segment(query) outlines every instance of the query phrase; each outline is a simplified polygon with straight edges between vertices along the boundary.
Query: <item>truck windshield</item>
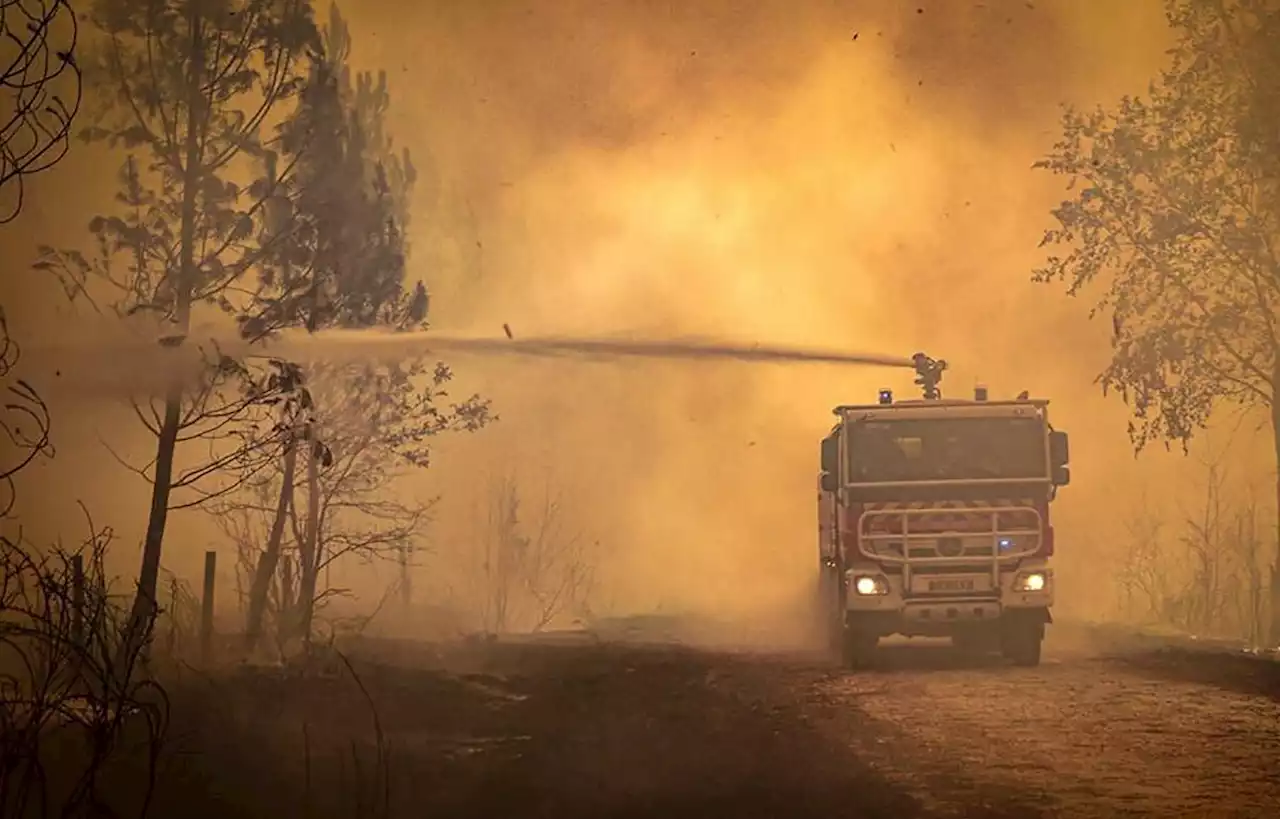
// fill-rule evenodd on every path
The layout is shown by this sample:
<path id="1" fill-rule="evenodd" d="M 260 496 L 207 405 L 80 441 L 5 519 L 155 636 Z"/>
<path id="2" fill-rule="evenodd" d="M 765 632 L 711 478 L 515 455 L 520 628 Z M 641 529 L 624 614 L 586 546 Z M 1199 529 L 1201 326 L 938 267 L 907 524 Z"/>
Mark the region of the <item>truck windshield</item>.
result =
<path id="1" fill-rule="evenodd" d="M 1047 480 L 1044 421 L 1034 418 L 950 418 L 946 419 L 903 419 L 868 421 L 850 424 L 848 428 L 849 480 L 854 483 L 954 480 L 1003 479 Z"/>

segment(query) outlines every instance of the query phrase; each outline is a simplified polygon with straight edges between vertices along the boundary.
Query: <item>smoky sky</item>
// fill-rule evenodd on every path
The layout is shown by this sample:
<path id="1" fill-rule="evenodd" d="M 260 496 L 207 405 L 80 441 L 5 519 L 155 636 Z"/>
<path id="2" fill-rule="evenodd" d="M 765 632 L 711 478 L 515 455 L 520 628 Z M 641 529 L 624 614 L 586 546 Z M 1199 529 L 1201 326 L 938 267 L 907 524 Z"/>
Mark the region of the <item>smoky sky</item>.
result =
<path id="1" fill-rule="evenodd" d="M 817 52 L 846 44 L 852 71 L 860 50 L 891 53 L 904 78 L 916 80 L 904 90 L 944 114 L 1016 121 L 1026 103 L 1061 90 L 1070 71 L 1068 14 L 1087 16 L 1097 4 L 1033 3 L 1010 0 L 987 2 L 797 2 L 726 0 L 681 3 L 638 0 L 536 2 L 529 0 L 400 4 L 384 0 L 351 6 L 351 12 L 374 37 L 395 43 L 427 33 L 427 43 L 447 51 L 465 50 L 465 68 L 439 68 L 462 88 L 474 88 L 481 104 L 503 105 L 513 127 L 532 134 L 536 147 L 560 149 L 569 141 L 620 149 L 659 136 L 683 119 L 715 115 L 724 98 L 783 94 Z M 647 65 L 641 82 L 630 71 L 638 57 Z"/>
<path id="2" fill-rule="evenodd" d="M 1081 476 L 1129 468 L 1123 408 L 1103 401 L 1091 381 L 1106 353 L 1106 337 L 1083 318 L 1088 307 L 1029 283 L 1039 237 L 1062 186 L 1031 173 L 1030 164 L 1052 144 L 1061 102 L 1094 105 L 1144 87 L 1162 57 L 1160 2 L 865 2 L 589 0 L 347 0 L 355 65 L 388 71 L 392 100 L 387 127 L 414 156 L 422 176 L 412 208 L 410 268 L 435 290 L 433 322 L 439 330 L 501 337 L 503 322 L 524 335 L 609 334 L 734 336 L 734 342 L 845 348 L 902 357 L 921 350 L 952 362 L 947 388 L 967 391 L 976 375 L 993 378 L 993 394 L 1050 393 L 1063 426 L 1074 431 Z M 460 395 L 476 389 L 494 397 L 503 421 L 482 435 L 448 442 L 431 480 L 463 506 L 485 463 L 514 462 L 534 449 L 556 468 L 585 525 L 620 557 L 620 574 L 661 593 L 709 594 L 705 575 L 739 585 L 743 600 L 764 572 L 804 579 L 811 567 L 813 459 L 833 405 L 872 398 L 881 384 L 911 389 L 906 373 L 794 372 L 773 366 L 682 369 L 649 363 L 586 368 L 459 360 Z M 100 159 L 79 151 L 32 190 L 38 198 L 19 233 L 0 238 L 21 245 L 8 259 L 29 258 L 34 236 L 55 244 L 84 241 L 84 225 L 110 192 Z M 1105 482 L 1083 478 L 1065 494 L 1061 513 L 1082 523 L 1110 516 Z M 442 506 L 437 543 L 466 543 L 466 522 Z M 94 479 L 111 486 L 120 472 L 104 459 Z M 114 506 L 140 519 L 146 503 L 134 497 Z"/>
<path id="3" fill-rule="evenodd" d="M 969 206 L 1017 207 L 1001 188 L 1008 169 L 984 171 L 948 139 L 983 140 L 1008 154 L 1031 183 L 1030 163 L 1051 143 L 1060 103 L 1096 104 L 1148 77 L 1160 48 L 1160 0 L 1138 0 L 1120 7 L 1103 2 L 993 0 L 989 2 L 711 0 L 695 3 L 619 0 L 613 2 L 506 0 L 404 4 L 367 0 L 343 5 L 356 37 L 356 60 L 361 66 L 385 68 L 391 77 L 395 133 L 419 158 L 423 177 L 415 201 L 415 224 L 437 232 L 437 241 L 418 241 L 416 259 L 442 290 L 455 278 L 519 279 L 530 263 L 526 246 L 541 241 L 523 203 L 509 204 L 533 187 L 557 186 L 557 161 L 567 156 L 623 157 L 635 164 L 654 156 L 655 175 L 667 173 L 658 157 L 698 135 L 713 161 L 718 147 L 752 143 L 785 116 L 797 156 L 807 153 L 808 120 L 817 130 L 836 108 L 855 133 L 862 116 L 882 155 L 865 159 L 868 176 L 890 163 L 905 144 L 927 139 L 952 173 L 947 201 L 920 198 L 919 220 L 957 217 Z M 858 241 L 862 251 L 881 255 L 887 264 L 931 270 L 914 274 L 945 277 L 950 258 L 905 266 L 888 232 Z M 596 237 L 599 190 L 566 195 L 561 206 L 578 216 L 584 246 Z M 817 70 L 834 90 L 805 111 L 790 107 Z M 785 160 L 776 146 L 768 146 L 753 173 Z M 465 293 L 445 294 L 459 311 L 472 298 Z M 936 248 L 903 248 L 914 258 L 928 257 Z M 578 250 L 564 240 L 566 258 Z M 904 184 L 903 199 L 916 195 Z"/>

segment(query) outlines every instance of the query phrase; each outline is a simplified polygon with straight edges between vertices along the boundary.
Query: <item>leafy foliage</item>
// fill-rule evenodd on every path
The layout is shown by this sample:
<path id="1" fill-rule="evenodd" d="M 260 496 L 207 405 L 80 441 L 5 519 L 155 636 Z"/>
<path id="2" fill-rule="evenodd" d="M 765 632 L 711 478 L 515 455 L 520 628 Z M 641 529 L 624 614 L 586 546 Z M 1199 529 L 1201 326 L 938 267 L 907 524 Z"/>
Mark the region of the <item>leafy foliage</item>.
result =
<path id="1" fill-rule="evenodd" d="M 102 43 L 83 60 L 98 103 L 87 111 L 90 123 L 80 137 L 123 150 L 114 211 L 95 216 L 88 225 L 94 253 L 45 247 L 35 267 L 57 274 L 73 298 L 107 293 L 107 309 L 121 317 L 144 314 L 158 320 L 162 343 L 185 344 L 194 309 L 205 304 L 233 314 L 246 308 L 250 295 L 239 283 L 268 257 L 281 237 L 266 230 L 268 212 L 281 206 L 285 188 L 278 178 L 245 181 L 246 164 L 272 165 L 280 149 L 282 126 L 306 79 L 301 66 L 318 41 L 308 2 L 296 0 L 96 0 L 90 16 Z M 181 508 L 227 490 L 225 472 L 251 473 L 271 462 L 268 444 L 250 433 L 253 426 L 263 422 L 266 399 L 294 386 L 277 378 L 282 363 L 252 368 L 207 343 L 199 348 L 204 364 L 177 395 L 149 396 L 133 406 L 142 422 L 162 442 L 152 463 L 134 469 L 153 480 L 161 472 L 166 508 Z M 171 475 L 174 446 L 197 441 L 210 448 L 209 460 L 183 474 Z M 169 490 L 188 488 L 195 491 L 195 499 L 169 503 Z M 219 485 L 211 489 L 196 487 L 211 478 Z"/>
<path id="2" fill-rule="evenodd" d="M 352 75 L 347 63 L 352 43 L 345 23 L 333 6 L 321 49 L 313 61 L 296 113 L 282 130 L 283 160 L 296 170 L 288 183 L 293 207 L 274 229 L 289 236 L 263 263 L 256 293 L 257 310 L 243 317 L 246 336 L 256 336 L 282 325 L 305 326 L 312 330 L 328 326 L 353 327 L 422 325 L 428 306 L 425 288 L 420 282 L 411 295 L 404 292 L 408 199 L 417 174 L 407 151 L 397 154 L 382 125 L 390 100 L 385 73 Z M 275 173 L 269 165 L 265 180 Z"/>
<path id="3" fill-rule="evenodd" d="M 312 608 L 335 590 L 318 588 L 319 571 L 341 557 L 398 558 L 407 571 L 408 557 L 427 525 L 432 504 L 394 501 L 392 483 L 405 468 L 428 467 L 431 439 L 444 432 L 476 430 L 491 420 L 488 402 L 477 396 L 450 405 L 446 388 L 454 373 L 444 364 L 417 359 L 396 364 L 317 364 L 301 370 L 297 393 L 280 403 L 275 436 L 287 442 L 274 470 L 211 510 L 241 547 L 243 564 L 256 564 L 249 604 L 250 631 L 256 635 L 262 613 L 272 605 L 285 622 L 299 612 L 286 630 L 309 635 Z M 408 205 L 417 172 L 406 150 L 397 152 L 382 123 L 391 100 L 385 74 L 352 73 L 347 65 L 351 40 L 341 16 L 333 9 L 293 117 L 281 131 L 282 161 L 293 169 L 285 188 L 291 207 L 268 230 L 284 237 L 260 263 L 250 310 L 240 314 L 243 336 L 267 341 L 280 326 L 413 329 L 425 327 L 430 298 L 423 283 L 405 289 Z M 291 547 L 283 544 L 282 514 L 291 522 Z M 273 178 L 274 168 L 267 166 L 264 179 Z"/>
<path id="4" fill-rule="evenodd" d="M 1168 20 L 1181 33 L 1169 67 L 1153 82 L 1146 98 L 1124 97 L 1116 108 L 1065 112 L 1062 137 L 1038 167 L 1068 178 L 1075 195 L 1053 211 L 1059 226 L 1045 233 L 1042 244 L 1058 250 L 1034 276 L 1040 282 L 1064 281 L 1073 296 L 1094 285 L 1103 288 L 1092 313 L 1110 313 L 1113 320 L 1113 359 L 1099 379 L 1104 391 L 1117 390 L 1134 410 L 1129 432 L 1137 450 L 1154 441 L 1187 443 L 1221 402 L 1266 407 L 1274 402 L 1278 364 L 1277 306 L 1280 302 L 1280 152 L 1280 138 L 1274 126 L 1280 107 L 1272 43 L 1280 37 L 1280 14 L 1275 0 L 1169 0 Z"/>
<path id="5" fill-rule="evenodd" d="M 452 431 L 477 431 L 490 420 L 489 401 L 474 395 L 461 402 L 446 406 L 447 386 L 454 376 L 448 365 L 439 362 L 433 367 L 414 363 L 391 367 L 382 372 L 365 365 L 346 366 L 330 369 L 316 385 L 321 393 L 320 405 L 328 408 L 330 421 L 320 426 L 335 429 L 335 435 L 360 442 L 376 442 L 382 451 L 384 469 L 388 461 L 423 468 L 430 465 L 429 440 L 442 433 Z M 370 461 L 365 466 L 372 471 L 378 465 Z"/>
<path id="6" fill-rule="evenodd" d="M 236 286 L 269 252 L 278 235 L 265 230 L 264 215 L 282 194 L 278 174 L 262 186 L 244 185 L 245 161 L 271 165 L 277 142 L 266 133 L 288 116 L 287 100 L 296 96 L 306 78 L 299 66 L 317 41 L 309 1 L 300 0 L 94 0 L 91 18 L 103 44 L 85 60 L 99 103 L 82 138 L 124 150 L 116 211 L 93 218 L 89 226 L 97 252 L 43 248 L 37 267 L 57 273 L 70 295 L 90 297 L 90 281 L 111 291 L 110 309 L 122 317 L 146 311 L 161 320 L 160 344 L 184 348 L 195 308 L 208 304 L 235 314 L 251 295 Z M 261 442 L 244 432 L 244 413 L 255 405 L 247 367 L 215 350 L 205 352 L 205 365 L 194 393 L 179 379 L 171 380 L 162 401 L 134 409 L 157 438 L 155 460 L 138 470 L 152 481 L 152 496 L 135 601 L 123 654 L 130 655 L 144 646 L 154 620 L 161 555 L 173 490 L 238 467 L 249 471 L 271 461 L 255 458 Z M 200 438 L 209 443 L 208 463 L 182 477 L 174 474 L 177 446 Z M 219 439 L 226 430 L 242 444 Z"/>
<path id="7" fill-rule="evenodd" d="M 279 206 L 284 186 L 279 176 L 246 184 L 239 180 L 241 159 L 271 164 L 278 153 L 280 136 L 269 136 L 273 123 L 278 130 L 282 105 L 298 95 L 306 78 L 299 65 L 316 40 L 308 2 L 296 0 L 96 0 L 92 18 L 105 43 L 85 61 L 102 103 L 92 110 L 92 124 L 81 132 L 82 139 L 124 149 L 128 153 L 119 173 L 118 213 L 94 217 L 89 226 L 98 251 L 94 256 L 46 249 L 40 266 L 61 272 L 72 293 L 83 294 L 91 276 L 112 285 L 118 300 L 112 306 L 126 314 L 148 309 L 185 327 L 191 304 L 208 303 L 233 311 L 234 284 L 270 252 L 273 236 L 264 231 L 268 209 Z"/>
<path id="8" fill-rule="evenodd" d="M 385 75 L 353 74 L 345 67 L 351 41 L 336 9 L 322 38 L 306 0 L 96 0 L 92 18 L 105 43 L 89 61 L 101 101 L 82 137 L 123 151 L 115 209 L 90 221 L 94 252 L 44 248 L 38 266 L 59 276 L 68 292 L 97 306 L 98 292 L 110 292 L 109 310 L 122 318 L 144 314 L 158 320 L 161 344 L 200 352 L 202 365 L 165 393 L 134 405 L 139 418 L 158 439 L 155 460 L 136 470 L 153 482 L 153 496 L 135 610 L 139 622 L 154 597 L 166 511 L 231 496 L 240 486 L 260 484 L 274 466 L 303 452 L 312 502 L 299 540 L 305 582 L 313 583 L 322 558 L 317 472 L 356 495 L 374 493 L 391 472 L 380 458 L 395 456 L 425 466 L 428 437 L 452 428 L 477 428 L 489 419 L 487 403 L 476 397 L 445 410 L 443 385 L 453 376 L 444 364 L 342 369 L 335 395 L 320 400 L 310 372 L 268 353 L 273 335 L 287 327 L 423 327 L 430 301 L 424 285 L 405 289 L 407 201 L 416 174 L 407 152 L 396 153 L 381 124 L 389 102 Z M 191 338 L 196 310 L 219 310 L 238 323 L 241 337 L 269 355 L 233 359 L 214 344 Z M 199 468 L 176 474 L 175 448 L 199 441 L 210 449 Z M 363 413 L 354 440 L 329 420 L 352 410 Z M 368 500 L 360 513 L 366 518 L 417 515 Z M 347 550 L 366 551 L 388 538 L 384 528 L 376 541 L 351 538 Z M 279 507 L 297 515 L 291 504 L 292 486 L 284 486 Z M 169 495 L 178 488 L 192 490 L 195 500 L 176 502 Z"/>

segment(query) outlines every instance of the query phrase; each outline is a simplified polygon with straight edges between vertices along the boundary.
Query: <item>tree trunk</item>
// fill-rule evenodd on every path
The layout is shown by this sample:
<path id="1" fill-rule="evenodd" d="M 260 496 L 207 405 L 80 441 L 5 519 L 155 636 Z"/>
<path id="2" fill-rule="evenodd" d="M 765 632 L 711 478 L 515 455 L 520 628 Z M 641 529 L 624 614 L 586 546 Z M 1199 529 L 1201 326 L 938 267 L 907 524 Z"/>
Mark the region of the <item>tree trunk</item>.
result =
<path id="1" fill-rule="evenodd" d="M 180 422 L 181 402 L 181 388 L 174 385 L 166 397 L 164 415 L 157 446 L 157 453 L 148 523 L 144 541 L 142 561 L 134 599 L 118 666 L 122 673 L 128 674 L 148 641 L 157 611 L 157 586 L 172 480 L 173 464 Z"/>
<path id="2" fill-rule="evenodd" d="M 504 479 L 501 488 L 499 512 L 500 527 L 496 541 L 497 549 L 496 561 L 497 577 L 495 588 L 495 614 L 494 633 L 503 635 L 508 629 L 508 613 L 512 582 L 513 545 L 517 534 L 517 498 L 515 484 L 509 479 Z"/>
<path id="3" fill-rule="evenodd" d="M 1269 624 L 1266 635 L 1266 647 L 1273 648 L 1280 644 L 1280 396 L 1273 390 L 1271 409 L 1276 472 L 1276 542 L 1273 551 L 1273 561 L 1270 571 L 1269 594 L 1270 611 Z M 1273 382 L 1280 389 L 1280 360 L 1277 360 Z"/>
<path id="4" fill-rule="evenodd" d="M 175 380 L 166 393 L 164 415 L 158 440 L 151 504 L 136 592 L 117 668 L 126 675 L 147 643 L 157 611 L 156 592 L 173 478 L 173 465 L 181 423 L 182 384 Z M 183 193 L 179 279 L 175 286 L 174 330 L 181 341 L 189 331 L 192 294 L 194 290 L 196 274 L 195 246 L 197 193 L 201 174 L 200 106 L 196 101 L 202 96 L 203 70 L 203 21 L 200 1 L 192 0 L 188 12 L 190 43 Z"/>
<path id="5" fill-rule="evenodd" d="M 313 433 L 308 438 L 307 456 L 308 512 L 303 541 L 300 547 L 300 577 L 298 601 L 298 627 L 300 637 L 306 642 L 310 641 L 311 630 L 321 553 L 319 546 L 320 500 L 319 469 L 316 449 L 317 443 Z"/>
<path id="6" fill-rule="evenodd" d="M 291 440 L 285 450 L 282 483 L 268 542 L 259 560 L 250 594 L 249 607 L 246 628 L 246 647 L 249 652 L 254 650 L 261 635 L 269 589 L 280 561 L 281 547 L 289 506 L 292 501 L 294 478 L 296 467 L 296 442 Z M 285 595 L 281 594 L 282 610 Z"/>
<path id="7" fill-rule="evenodd" d="M 294 618 L 296 614 L 296 599 L 294 579 L 293 558 L 286 556 L 283 560 L 280 573 L 279 593 L 278 598 L 277 635 L 282 644 L 288 640 L 294 629 Z"/>
<path id="8" fill-rule="evenodd" d="M 407 613 L 412 610 L 412 590 L 409 569 L 409 553 L 410 547 L 407 543 L 401 545 L 399 549 L 400 581 L 400 592 L 402 609 Z"/>

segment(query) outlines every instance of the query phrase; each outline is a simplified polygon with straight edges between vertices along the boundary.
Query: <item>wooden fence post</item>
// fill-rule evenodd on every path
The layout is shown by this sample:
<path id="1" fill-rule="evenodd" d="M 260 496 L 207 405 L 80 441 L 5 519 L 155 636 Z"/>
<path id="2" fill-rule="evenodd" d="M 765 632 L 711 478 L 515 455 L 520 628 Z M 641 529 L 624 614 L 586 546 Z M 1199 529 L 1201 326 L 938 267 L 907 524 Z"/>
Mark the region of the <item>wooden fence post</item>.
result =
<path id="1" fill-rule="evenodd" d="M 206 551 L 205 559 L 200 634 L 201 658 L 203 663 L 207 663 L 211 660 L 212 651 L 214 602 L 217 556 L 216 551 Z"/>

